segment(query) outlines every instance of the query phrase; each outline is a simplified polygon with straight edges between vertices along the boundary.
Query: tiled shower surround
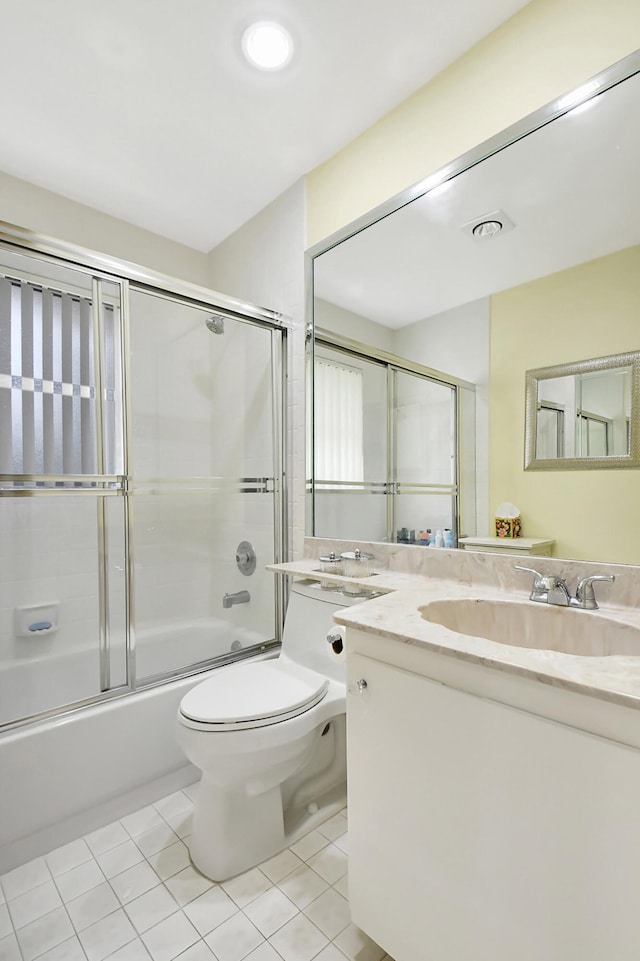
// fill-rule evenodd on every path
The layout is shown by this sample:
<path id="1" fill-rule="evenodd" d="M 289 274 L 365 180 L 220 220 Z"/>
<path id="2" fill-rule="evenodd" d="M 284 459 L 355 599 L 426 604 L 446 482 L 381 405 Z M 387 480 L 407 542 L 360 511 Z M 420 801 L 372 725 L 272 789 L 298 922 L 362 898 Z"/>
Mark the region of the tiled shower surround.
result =
<path id="1" fill-rule="evenodd" d="M 245 961 L 382 961 L 386 954 L 351 922 L 347 893 L 347 813 L 345 809 L 271 859 L 241 875 L 218 884 L 202 876 L 189 862 L 188 842 L 197 783 L 30 862 L 0 877 L 0 961 Z"/>

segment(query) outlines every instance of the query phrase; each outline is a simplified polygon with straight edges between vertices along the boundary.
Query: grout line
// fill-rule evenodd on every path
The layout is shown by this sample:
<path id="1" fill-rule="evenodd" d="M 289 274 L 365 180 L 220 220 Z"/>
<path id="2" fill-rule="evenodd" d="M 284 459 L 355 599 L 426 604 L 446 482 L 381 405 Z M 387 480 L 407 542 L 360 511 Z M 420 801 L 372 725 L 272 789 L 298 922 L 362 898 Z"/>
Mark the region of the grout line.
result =
<path id="1" fill-rule="evenodd" d="M 115 823 L 119 824 L 125 832 L 128 840 L 133 841 L 134 845 L 140 852 L 142 860 L 126 867 L 121 871 L 111 877 L 106 876 L 98 860 L 98 856 L 90 849 L 90 857 L 54 877 L 45 859 L 46 867 L 55 890 L 60 898 L 62 904 L 46 914 L 34 919 L 30 924 L 45 918 L 62 907 L 74 934 L 35 957 L 32 961 L 37 961 L 42 955 L 60 948 L 62 944 L 72 940 L 79 945 L 82 957 L 88 960 L 88 956 L 79 935 L 90 928 L 93 924 L 97 924 L 120 912 L 127 918 L 136 934 L 129 941 L 117 948 L 103 959 L 107 961 L 117 952 L 134 942 L 138 942 L 145 954 L 153 961 L 153 957 L 142 938 L 142 934 L 146 934 L 159 924 L 178 915 L 182 915 L 188 919 L 184 908 L 203 894 L 217 887 L 224 891 L 222 884 L 217 882 L 211 882 L 210 887 L 196 894 L 188 901 L 183 904 L 178 903 L 166 883 L 183 871 L 189 865 L 184 865 L 178 868 L 166 878 L 161 878 L 157 873 L 150 859 L 155 858 L 174 844 L 179 842 L 188 847 L 187 843 L 189 835 L 182 837 L 178 835 L 173 827 L 156 808 L 152 805 L 154 809 L 161 819 L 164 826 L 176 836 L 176 840 L 171 840 L 158 851 L 148 855 L 137 845 L 136 838 L 149 831 L 161 828 L 159 824 L 133 835 L 126 829 L 121 819 Z M 319 951 L 314 954 L 310 961 L 323 951 L 330 945 L 334 945 L 337 951 L 341 950 L 334 943 L 336 938 L 349 926 L 350 921 L 340 929 L 334 938 L 330 938 L 306 913 L 315 903 L 319 899 L 330 891 L 334 891 L 342 899 L 348 903 L 348 899 L 340 892 L 336 890 L 335 886 L 345 879 L 343 875 L 331 883 L 310 865 L 308 859 L 307 861 L 290 848 L 286 849 L 295 855 L 297 863 L 276 881 L 272 881 L 261 869 L 261 865 L 257 865 L 256 868 L 268 886 L 266 890 L 262 891 L 240 906 L 229 893 L 228 895 L 235 909 L 233 917 L 239 914 L 255 925 L 250 916 L 246 913 L 246 909 L 261 896 L 275 890 L 288 900 L 295 911 L 294 915 L 278 926 L 269 936 L 264 938 L 261 944 L 268 944 L 280 959 L 282 957 L 271 942 L 272 938 L 290 923 L 301 917 L 308 923 L 326 943 Z M 100 918 L 80 930 L 77 929 L 68 909 L 70 902 L 88 895 L 98 887 L 106 882 L 109 890 L 117 900 L 118 906 Z M 137 928 L 127 910 L 127 906 L 143 896 L 156 890 L 161 885 L 175 903 L 175 908 L 166 917 L 162 917 L 143 932 L 138 932 Z M 293 902 L 282 889 L 281 885 L 295 873 L 304 867 L 309 871 L 324 885 L 322 890 L 306 904 L 302 908 Z M 140 865 L 145 865 L 152 871 L 154 878 L 158 881 L 152 887 L 142 891 L 134 897 L 129 899 L 126 903 L 122 903 L 113 882 L 116 878 Z M 88 889 L 65 902 L 59 884 L 59 879 L 82 866 L 92 864 L 97 867 L 101 880 L 99 880 Z M 320 835 L 326 843 L 309 858 L 332 849 L 346 856 L 344 852 L 335 844 L 335 839 L 326 838 L 319 830 Z M 19 929 L 15 928 L 12 915 L 8 908 L 9 903 L 3 884 L 2 888 L 4 893 L 12 931 L 17 943 L 20 956 L 24 960 L 24 954 L 17 936 L 18 930 L 28 927 L 28 924 Z M 192 945 L 184 950 L 189 951 L 201 942 L 206 943 L 206 938 L 220 926 L 216 925 L 211 931 L 201 937 Z M 185 794 L 187 801 L 184 811 L 185 817 L 191 815 L 193 808 L 193 802 L 189 796 Z M 99 854 L 105 854 L 121 845 L 116 844 Z M 184 951 L 178 955 L 171 961 L 179 961 Z M 26 894 L 41 885 L 37 885 L 22 893 Z M 175 816 L 181 815 L 182 811 L 176 811 Z M 348 960 L 340 951 L 340 956 Z M 347 823 L 345 816 L 345 833 Z M 252 953 L 255 948 L 244 957 Z M 174 812 L 170 815 L 174 818 Z M 345 814 L 341 810 L 340 814 Z"/>

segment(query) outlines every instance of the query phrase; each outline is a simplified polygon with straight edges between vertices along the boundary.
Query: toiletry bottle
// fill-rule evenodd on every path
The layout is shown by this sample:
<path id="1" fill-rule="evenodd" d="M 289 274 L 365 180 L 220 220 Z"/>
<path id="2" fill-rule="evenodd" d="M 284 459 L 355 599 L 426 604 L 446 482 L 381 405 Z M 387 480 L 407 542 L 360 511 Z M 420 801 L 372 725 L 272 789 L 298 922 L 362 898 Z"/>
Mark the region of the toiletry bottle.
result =
<path id="1" fill-rule="evenodd" d="M 438 548 L 444 547 L 444 538 L 443 531 L 439 529 L 436 530 L 434 546 Z"/>
<path id="2" fill-rule="evenodd" d="M 444 548 L 453 548 L 453 533 L 451 529 L 445 529 L 443 534 L 444 542 Z"/>

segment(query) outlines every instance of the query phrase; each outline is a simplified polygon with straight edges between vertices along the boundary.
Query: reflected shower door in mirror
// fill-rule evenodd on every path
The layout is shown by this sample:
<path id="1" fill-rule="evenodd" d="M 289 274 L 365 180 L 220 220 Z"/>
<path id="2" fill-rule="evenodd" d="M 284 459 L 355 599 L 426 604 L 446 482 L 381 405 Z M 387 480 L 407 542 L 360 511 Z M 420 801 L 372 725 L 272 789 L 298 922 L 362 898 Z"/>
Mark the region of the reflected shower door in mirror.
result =
<path id="1" fill-rule="evenodd" d="M 454 541 L 459 528 L 458 449 L 458 394 L 465 387 L 435 379 L 434 373 L 416 368 L 410 371 L 393 363 L 390 355 L 359 353 L 352 341 L 348 350 L 316 335 L 314 354 L 313 465 L 310 475 L 310 529 L 318 536 L 348 539 L 427 543 L 426 531 L 449 530 Z M 464 520 L 474 525 L 475 517 Z M 465 392 L 474 393 L 468 385 Z"/>
<path id="2" fill-rule="evenodd" d="M 557 556 L 636 564 L 640 530 L 633 471 L 603 470 L 580 474 L 582 466 L 635 467 L 634 438 L 640 425 L 620 371 L 615 381 L 591 376 L 554 385 L 558 389 L 541 395 L 533 446 L 538 445 L 535 468 L 553 471 L 546 479 L 523 467 L 526 371 L 638 351 L 640 305 L 640 137 L 635 123 L 640 97 L 640 51 L 595 77 L 590 89 L 553 102 L 386 203 L 311 250 L 315 321 L 333 330 L 476 385 L 475 454 L 467 458 L 468 438 L 459 432 L 458 471 L 460 509 L 464 511 L 465 490 L 472 491 L 477 507 L 477 535 L 492 535 L 495 510 L 506 499 L 520 507 L 525 536 L 555 538 Z M 486 221 L 501 225 L 499 230 L 484 230 Z M 604 396 L 617 393 L 616 410 Z M 605 533 L 593 539 L 594 526 Z M 472 527 L 461 521 L 460 532 Z"/>
<path id="3" fill-rule="evenodd" d="M 320 536 L 361 539 L 386 540 L 388 527 L 386 493 L 388 454 L 387 417 L 387 372 L 385 366 L 367 358 L 346 353 L 326 345 L 316 344 L 314 355 L 314 422 L 313 481 L 310 488 L 313 530 Z"/>

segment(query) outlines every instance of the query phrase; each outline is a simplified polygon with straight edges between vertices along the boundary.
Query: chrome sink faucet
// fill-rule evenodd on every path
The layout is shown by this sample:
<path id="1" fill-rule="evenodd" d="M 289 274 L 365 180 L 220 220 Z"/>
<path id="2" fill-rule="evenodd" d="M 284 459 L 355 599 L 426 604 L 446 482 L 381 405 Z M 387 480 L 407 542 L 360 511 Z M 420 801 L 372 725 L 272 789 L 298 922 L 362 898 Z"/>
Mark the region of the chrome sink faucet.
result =
<path id="1" fill-rule="evenodd" d="M 575 597 L 572 597 L 564 579 L 555 575 L 543 574 L 532 568 L 516 565 L 515 570 L 527 572 L 533 575 L 533 583 L 530 595 L 530 600 L 559 606 L 565 606 L 585 610 L 594 610 L 598 608 L 593 585 L 594 581 L 601 581 L 614 582 L 615 576 L 611 575 L 593 575 L 582 578 L 577 585 Z"/>

